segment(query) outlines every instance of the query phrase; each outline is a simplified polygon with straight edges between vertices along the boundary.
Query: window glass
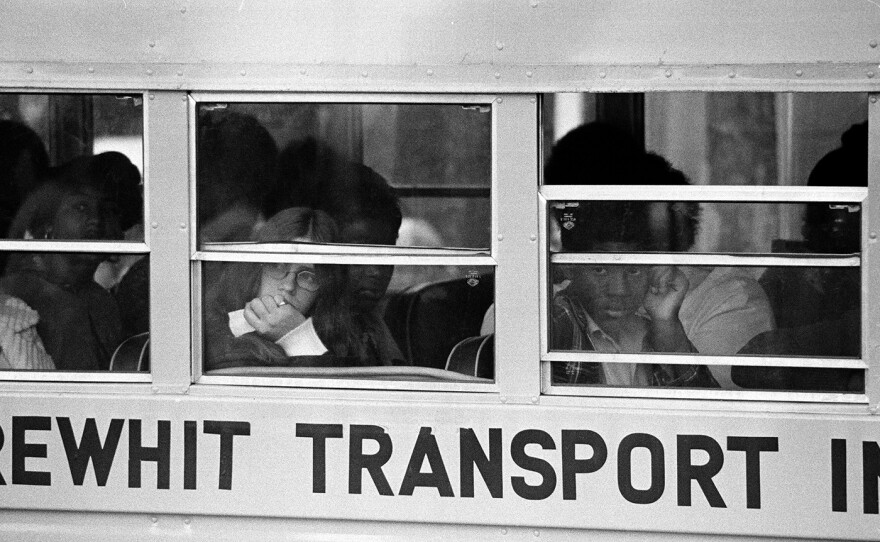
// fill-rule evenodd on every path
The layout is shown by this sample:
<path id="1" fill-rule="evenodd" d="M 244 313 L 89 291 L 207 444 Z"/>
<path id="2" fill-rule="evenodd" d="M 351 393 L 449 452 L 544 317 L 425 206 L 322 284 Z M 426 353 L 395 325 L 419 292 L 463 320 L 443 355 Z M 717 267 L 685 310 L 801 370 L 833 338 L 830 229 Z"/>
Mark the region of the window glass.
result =
<path id="1" fill-rule="evenodd" d="M 198 230 L 204 305 L 203 349 L 205 374 L 266 374 L 265 367 L 275 367 L 278 374 L 294 376 L 303 369 L 382 368 L 388 378 L 426 379 L 470 376 L 475 382 L 494 378 L 493 330 L 494 270 L 490 257 L 491 109 L 487 105 L 429 104 L 198 103 L 197 110 L 196 175 Z"/>
<path id="2" fill-rule="evenodd" d="M 551 250 L 570 252 L 672 252 L 752 254 L 772 253 L 856 255 L 861 252 L 861 204 L 857 202 L 763 203 L 705 202 L 661 202 L 653 201 L 621 203 L 609 201 L 556 201 L 550 204 L 548 229 L 555 234 Z M 597 220 L 607 226 L 614 225 L 619 213 L 625 213 L 628 228 L 638 237 L 633 243 L 608 250 L 604 247 L 596 246 L 586 228 L 595 227 Z M 783 231 L 783 223 L 793 216 L 802 227 L 795 238 L 788 238 Z M 743 224 L 740 220 L 761 217 L 761 224 Z M 718 220 L 719 217 L 733 217 L 737 220 Z M 636 229 L 641 229 L 645 235 L 637 235 Z M 721 231 L 706 231 L 711 227 Z"/>
<path id="3" fill-rule="evenodd" d="M 484 378 L 493 378 L 493 346 L 494 316 L 489 309 L 494 299 L 494 269 L 486 266 L 431 266 L 349 265 L 310 263 L 205 262 L 203 267 L 204 293 L 204 350 L 207 375 L 219 369 L 266 366 L 297 367 L 348 367 L 391 366 L 442 369 Z"/>
<path id="4" fill-rule="evenodd" d="M 544 101 L 550 112 L 545 130 L 554 141 L 545 160 L 545 185 L 620 185 L 612 200 L 551 199 L 547 205 L 549 334 L 550 352 L 654 353 L 655 364 L 599 362 L 552 362 L 552 382 L 561 385 L 655 386 L 859 392 L 864 391 L 864 370 L 852 361 L 861 358 L 861 202 L 858 188 L 867 186 L 867 97 L 862 94 L 660 93 L 641 95 L 568 95 Z M 808 203 L 786 201 L 782 190 L 772 200 L 760 191 L 748 192 L 749 201 L 633 201 L 626 185 L 662 186 L 673 196 L 677 187 L 706 185 L 725 186 L 802 186 L 792 197 L 808 196 Z M 755 357 L 754 366 L 701 365 L 699 355 Z M 660 353 L 694 355 L 694 365 L 665 364 Z M 679 256 L 673 264 L 651 265 L 666 252 Z M 836 189 L 857 198 L 827 197 Z M 744 191 L 730 189 L 731 199 Z M 582 106 L 572 113 L 571 102 Z"/>
<path id="5" fill-rule="evenodd" d="M 550 350 L 629 354 L 644 353 L 841 358 L 859 358 L 861 349 L 860 274 L 859 267 L 734 267 L 589 264 L 562 264 L 550 266 L 554 292 L 550 313 Z M 685 365 L 669 366 L 679 370 L 694 369 L 685 377 L 678 373 L 652 373 L 649 365 L 636 370 L 636 364 L 595 364 L 592 375 L 575 370 L 580 364 L 554 364 L 555 383 L 638 386 L 657 385 L 714 387 L 730 381 L 730 367 L 704 367 L 695 359 L 693 367 Z M 816 370 L 767 368 L 775 378 L 762 386 L 796 390 L 809 383 Z M 755 370 L 735 369 L 732 383 L 743 388 L 762 387 Z M 840 371 L 847 381 L 812 382 L 811 388 L 832 391 L 862 391 L 848 389 L 850 371 Z"/>
<path id="6" fill-rule="evenodd" d="M 202 248 L 210 248 L 204 243 L 247 240 L 266 219 L 285 207 L 307 207 L 327 211 L 341 230 L 333 242 L 409 246 L 482 248 L 490 246 L 489 191 L 491 180 L 490 114 L 488 106 L 429 104 L 360 104 L 230 103 L 198 105 L 197 167 L 199 238 Z"/>
<path id="7" fill-rule="evenodd" d="M 148 329 L 148 266 L 146 254 L 114 254 L 111 247 L 100 253 L 78 250 L 77 241 L 143 241 L 143 113 L 141 96 L 73 94 L 1 94 L 0 105 L 0 231 L 17 249 L 0 251 L 0 369 L 55 369 L 69 371 L 144 370 L 149 368 L 144 346 Z M 69 241 L 63 252 L 41 249 L 40 244 Z M 130 356 L 122 355 L 127 348 L 137 351 Z"/>

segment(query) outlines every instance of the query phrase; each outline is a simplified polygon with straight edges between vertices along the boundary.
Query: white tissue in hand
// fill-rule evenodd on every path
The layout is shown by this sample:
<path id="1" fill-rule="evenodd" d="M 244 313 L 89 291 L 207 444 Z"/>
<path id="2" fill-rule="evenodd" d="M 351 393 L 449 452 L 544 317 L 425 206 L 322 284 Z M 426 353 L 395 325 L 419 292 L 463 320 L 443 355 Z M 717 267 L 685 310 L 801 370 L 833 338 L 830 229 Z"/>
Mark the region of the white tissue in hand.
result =
<path id="1" fill-rule="evenodd" d="M 233 311 L 228 313 L 229 321 L 229 328 L 235 338 L 248 333 L 255 331 L 255 328 L 247 322 L 244 316 L 244 309 Z"/>

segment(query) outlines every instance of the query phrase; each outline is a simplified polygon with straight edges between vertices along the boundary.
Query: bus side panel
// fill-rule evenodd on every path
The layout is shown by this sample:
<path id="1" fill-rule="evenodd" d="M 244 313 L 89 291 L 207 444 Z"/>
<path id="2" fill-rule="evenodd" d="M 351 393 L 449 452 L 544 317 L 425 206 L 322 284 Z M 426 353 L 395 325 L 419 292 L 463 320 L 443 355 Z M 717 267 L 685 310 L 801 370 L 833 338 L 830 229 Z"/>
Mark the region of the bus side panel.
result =
<path id="1" fill-rule="evenodd" d="M 752 535 L 875 539 L 880 448 L 876 421 L 865 417 L 831 418 L 788 414 L 704 414 L 684 416 L 671 412 L 506 405 L 502 418 L 497 405 L 415 404 L 408 402 L 312 401 L 245 399 L 21 396 L 0 398 L 0 428 L 4 437 L 0 460 L 4 501 L 17 507 L 67 511 L 360 520 L 431 523 L 440 521 L 464 524 Z"/>

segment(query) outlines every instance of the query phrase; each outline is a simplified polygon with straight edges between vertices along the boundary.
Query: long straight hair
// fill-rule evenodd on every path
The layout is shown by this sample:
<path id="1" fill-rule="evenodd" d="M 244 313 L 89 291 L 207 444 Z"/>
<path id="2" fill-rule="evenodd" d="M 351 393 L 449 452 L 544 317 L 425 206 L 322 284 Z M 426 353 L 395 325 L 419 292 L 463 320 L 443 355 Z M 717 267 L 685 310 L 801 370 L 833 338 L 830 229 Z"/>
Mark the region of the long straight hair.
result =
<path id="1" fill-rule="evenodd" d="M 225 264 L 215 284 L 206 285 L 205 336 L 206 365 L 208 370 L 228 366 L 271 365 L 289 365 L 290 360 L 279 346 L 252 332 L 233 339 L 228 327 L 228 313 L 242 308 L 259 294 L 264 264 L 237 262 Z M 345 286 L 346 277 L 345 266 L 320 264 L 314 267 L 320 286 L 315 302 L 308 316 L 312 317 L 317 334 L 333 356 L 340 358 L 363 358 L 358 334 L 353 324 Z M 302 207 L 284 209 L 272 217 L 252 237 L 253 241 L 263 243 L 283 243 L 301 239 L 311 242 L 334 242 L 337 237 L 337 230 L 334 222 L 326 212 Z"/>

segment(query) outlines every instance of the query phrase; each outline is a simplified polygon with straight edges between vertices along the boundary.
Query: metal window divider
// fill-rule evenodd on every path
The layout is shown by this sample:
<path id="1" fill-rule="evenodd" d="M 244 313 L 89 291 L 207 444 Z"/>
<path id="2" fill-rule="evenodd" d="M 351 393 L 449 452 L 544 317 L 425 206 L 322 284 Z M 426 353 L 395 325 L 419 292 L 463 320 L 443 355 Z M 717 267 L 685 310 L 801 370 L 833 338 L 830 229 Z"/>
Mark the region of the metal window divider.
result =
<path id="1" fill-rule="evenodd" d="M 145 217 L 150 246 L 150 353 L 153 393 L 183 394 L 188 391 L 191 381 L 189 358 L 190 348 L 190 254 L 189 233 L 193 224 L 189 214 L 188 163 L 189 136 L 187 110 L 188 102 L 187 93 L 180 91 L 149 91 L 149 99 L 145 101 L 146 118 L 145 141 L 145 200 L 147 207 Z"/>

